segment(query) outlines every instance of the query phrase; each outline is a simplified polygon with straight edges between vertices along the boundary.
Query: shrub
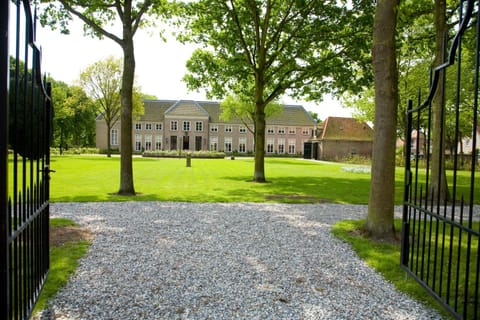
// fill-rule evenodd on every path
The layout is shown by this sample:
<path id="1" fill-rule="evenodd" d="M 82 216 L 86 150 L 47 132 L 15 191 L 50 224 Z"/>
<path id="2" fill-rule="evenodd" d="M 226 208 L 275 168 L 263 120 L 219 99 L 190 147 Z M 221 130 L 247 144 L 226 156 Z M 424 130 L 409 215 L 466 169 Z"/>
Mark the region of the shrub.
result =
<path id="1" fill-rule="evenodd" d="M 155 151 L 146 151 L 143 153 L 143 157 L 157 157 L 174 158 L 176 157 L 181 158 L 185 158 L 188 153 L 192 158 L 223 158 L 227 155 L 223 152 L 211 151 L 197 151 L 193 152 L 185 151 L 170 150 L 170 151 L 157 150 Z"/>

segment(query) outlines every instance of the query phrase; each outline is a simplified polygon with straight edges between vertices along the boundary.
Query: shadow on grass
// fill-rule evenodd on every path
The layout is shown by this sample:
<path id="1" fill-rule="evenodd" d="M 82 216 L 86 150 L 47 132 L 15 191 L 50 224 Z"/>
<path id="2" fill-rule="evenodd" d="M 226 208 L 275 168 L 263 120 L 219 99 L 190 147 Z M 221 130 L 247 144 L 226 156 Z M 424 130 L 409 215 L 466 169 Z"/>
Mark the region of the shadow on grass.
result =
<path id="1" fill-rule="evenodd" d="M 248 198 L 254 198 L 258 201 L 278 202 L 287 203 L 316 203 L 320 202 L 366 204 L 368 200 L 370 185 L 370 179 L 366 177 L 365 178 L 349 179 L 318 177 L 277 177 L 269 180 L 265 183 L 249 182 L 250 188 L 241 188 L 227 191 L 228 196 L 234 198 L 240 194 Z M 239 177 L 235 176 L 223 177 L 224 179 L 242 182 L 249 180 L 245 176 Z"/>

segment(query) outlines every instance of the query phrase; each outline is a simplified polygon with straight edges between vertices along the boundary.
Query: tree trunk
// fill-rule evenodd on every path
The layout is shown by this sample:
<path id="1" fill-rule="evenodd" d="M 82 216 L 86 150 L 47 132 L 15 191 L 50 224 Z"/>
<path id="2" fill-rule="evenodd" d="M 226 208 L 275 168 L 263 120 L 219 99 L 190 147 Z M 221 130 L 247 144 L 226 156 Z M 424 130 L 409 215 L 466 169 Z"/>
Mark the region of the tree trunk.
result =
<path id="1" fill-rule="evenodd" d="M 431 180 L 430 191 L 428 198 L 436 203 L 438 201 L 441 203 L 448 200 L 449 196 L 445 170 L 445 118 L 444 108 L 445 104 L 444 88 L 445 82 L 445 74 L 442 69 L 437 88 L 432 103 L 433 114 L 432 125 L 432 157 Z M 434 14 L 436 35 L 435 37 L 436 43 L 434 67 L 436 67 L 442 64 L 445 56 L 446 48 L 444 44 L 445 40 L 446 24 L 446 0 L 436 0 Z"/>
<path id="2" fill-rule="evenodd" d="M 131 28 L 131 23 L 124 23 L 124 35 L 122 48 L 124 53 L 124 61 L 121 91 L 121 156 L 120 179 L 120 189 L 118 193 L 122 195 L 135 195 L 133 176 L 132 154 L 133 150 L 132 139 L 133 96 L 133 88 L 135 64 L 134 53 L 133 34 Z"/>
<path id="3" fill-rule="evenodd" d="M 265 182 L 264 158 L 265 154 L 265 129 L 266 125 L 264 107 L 256 105 L 257 111 L 255 115 L 255 157 L 254 176 L 253 181 L 258 182 Z"/>
<path id="4" fill-rule="evenodd" d="M 372 169 L 370 193 L 367 219 L 365 227 L 369 231 L 371 236 L 377 238 L 393 238 L 395 234 L 393 225 L 394 209 L 395 174 L 395 148 L 398 100 L 398 76 L 396 58 L 395 36 L 398 0 L 378 0 L 375 15 L 373 34 L 373 63 L 375 86 L 375 104 L 374 137 L 372 160 Z"/>

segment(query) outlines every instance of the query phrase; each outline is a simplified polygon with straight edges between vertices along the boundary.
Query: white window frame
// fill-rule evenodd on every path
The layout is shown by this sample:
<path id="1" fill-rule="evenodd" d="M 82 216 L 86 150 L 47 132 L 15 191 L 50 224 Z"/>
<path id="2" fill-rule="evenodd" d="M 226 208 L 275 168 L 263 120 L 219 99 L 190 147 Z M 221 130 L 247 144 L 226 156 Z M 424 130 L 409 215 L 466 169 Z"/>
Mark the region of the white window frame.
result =
<path id="1" fill-rule="evenodd" d="M 152 130 L 152 124 L 150 123 L 146 123 L 145 126 L 145 130 Z"/>
<path id="2" fill-rule="evenodd" d="M 289 139 L 288 142 L 288 153 L 291 154 L 296 154 L 296 141 L 293 139 Z"/>
<path id="3" fill-rule="evenodd" d="M 212 125 L 210 128 L 210 132 L 218 132 L 218 125 Z"/>
<path id="4" fill-rule="evenodd" d="M 285 139 L 278 139 L 278 144 L 277 146 L 279 155 L 280 154 L 284 154 L 285 152 Z"/>
<path id="5" fill-rule="evenodd" d="M 178 121 L 176 120 L 172 120 L 170 123 L 170 131 L 178 131 Z"/>
<path id="6" fill-rule="evenodd" d="M 247 128 L 244 126 L 240 126 L 239 129 L 239 133 L 244 134 L 247 132 Z"/>
<path id="7" fill-rule="evenodd" d="M 270 138 L 268 140 L 267 138 L 266 145 L 266 151 L 269 155 L 270 154 L 274 153 L 274 139 Z"/>
<path id="8" fill-rule="evenodd" d="M 156 123 L 155 125 L 155 129 L 159 131 L 160 130 L 162 130 L 162 123 Z"/>
<path id="9" fill-rule="evenodd" d="M 210 137 L 210 151 L 218 151 L 218 137 Z"/>
<path id="10" fill-rule="evenodd" d="M 224 128 L 225 132 L 227 132 L 231 133 L 232 131 L 233 130 L 231 125 L 225 125 L 225 130 Z"/>
<path id="11" fill-rule="evenodd" d="M 200 132 L 204 131 L 203 130 L 203 121 L 196 121 L 195 124 L 195 131 Z"/>
<path id="12" fill-rule="evenodd" d="M 247 139 L 243 137 L 244 138 L 239 138 L 239 144 L 238 149 L 239 153 L 246 153 L 246 149 Z"/>
<path id="13" fill-rule="evenodd" d="M 135 123 L 135 130 L 142 130 L 142 124 L 140 123 Z"/>
<path id="14" fill-rule="evenodd" d="M 224 151 L 227 152 L 232 152 L 233 148 L 232 143 L 232 137 L 225 137 L 224 142 Z"/>
<path id="15" fill-rule="evenodd" d="M 281 135 L 285 134 L 285 131 L 286 133 L 285 127 L 279 127 L 277 132 L 279 133 L 277 134 L 283 134 Z"/>
<path id="16" fill-rule="evenodd" d="M 189 121 L 183 121 L 182 127 L 183 129 L 183 131 L 190 131 L 191 126 L 191 122 Z"/>
<path id="17" fill-rule="evenodd" d="M 163 136 L 161 135 L 156 135 L 155 138 L 155 149 L 158 150 L 162 150 L 163 138 Z"/>
<path id="18" fill-rule="evenodd" d="M 141 151 L 142 147 L 142 136 L 143 135 L 137 134 L 135 136 L 135 151 Z"/>
<path id="19" fill-rule="evenodd" d="M 145 135 L 145 151 L 153 150 L 152 149 L 152 135 Z"/>
<path id="20" fill-rule="evenodd" d="M 267 127 L 267 134 L 274 134 L 275 133 L 275 129 L 272 127 Z"/>
<path id="21" fill-rule="evenodd" d="M 118 144 L 118 130 L 117 128 L 113 128 L 111 129 L 110 138 L 110 144 L 113 146 L 117 146 Z"/>
<path id="22" fill-rule="evenodd" d="M 306 127 L 302 128 L 302 135 L 310 135 L 310 129 L 308 128 L 304 128 Z"/>
<path id="23" fill-rule="evenodd" d="M 291 134 L 296 134 L 296 128 L 294 127 L 289 127 L 288 129 L 288 133 Z"/>

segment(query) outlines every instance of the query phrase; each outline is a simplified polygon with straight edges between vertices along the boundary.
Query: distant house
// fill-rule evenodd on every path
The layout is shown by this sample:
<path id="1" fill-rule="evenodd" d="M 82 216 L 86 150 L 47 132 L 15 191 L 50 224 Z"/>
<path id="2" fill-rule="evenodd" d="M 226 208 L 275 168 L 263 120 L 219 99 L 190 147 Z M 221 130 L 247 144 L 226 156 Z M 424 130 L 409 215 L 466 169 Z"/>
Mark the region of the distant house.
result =
<path id="1" fill-rule="evenodd" d="M 319 160 L 338 160 L 347 158 L 352 156 L 371 157 L 373 145 L 373 138 L 374 134 L 373 130 L 367 123 L 359 121 L 353 118 L 335 117 L 328 117 L 323 123 L 323 127 L 318 129 L 317 137 L 309 142 L 311 150 L 310 154 L 306 154 L 304 158 L 311 158 Z M 305 148 L 308 149 L 307 145 Z"/>
<path id="2" fill-rule="evenodd" d="M 222 151 L 228 153 L 236 152 L 241 153 L 254 152 L 254 136 L 238 118 L 227 122 L 220 118 L 221 108 L 219 102 L 209 102 L 186 100 L 173 101 L 169 100 L 144 100 L 144 115 L 133 121 L 132 136 L 134 152 L 140 152 L 152 150 Z M 267 154 L 302 154 L 304 143 L 312 138 L 316 129 L 316 122 L 301 105 L 283 105 L 283 113 L 266 119 L 266 125 L 265 150 Z M 101 114 L 96 121 L 96 146 L 100 149 L 107 149 L 107 130 Z M 121 124 L 119 121 L 110 131 L 112 149 L 120 149 Z"/>

